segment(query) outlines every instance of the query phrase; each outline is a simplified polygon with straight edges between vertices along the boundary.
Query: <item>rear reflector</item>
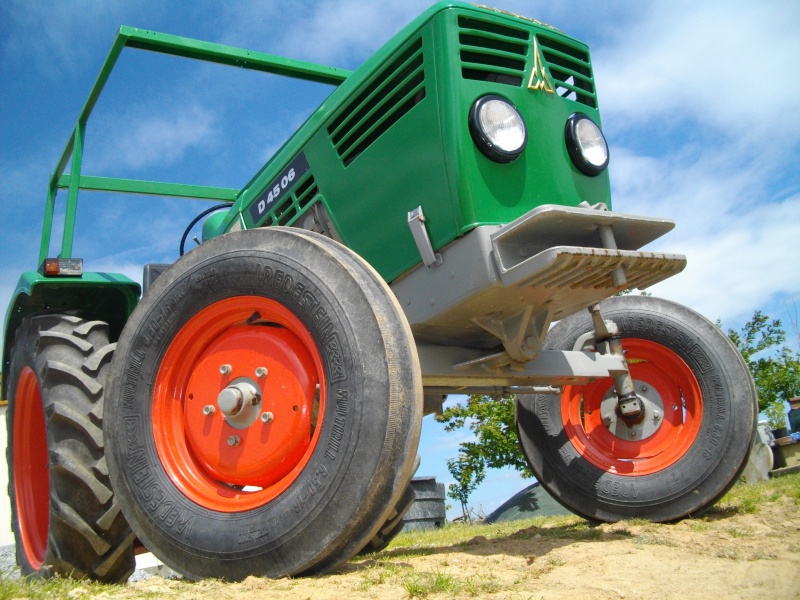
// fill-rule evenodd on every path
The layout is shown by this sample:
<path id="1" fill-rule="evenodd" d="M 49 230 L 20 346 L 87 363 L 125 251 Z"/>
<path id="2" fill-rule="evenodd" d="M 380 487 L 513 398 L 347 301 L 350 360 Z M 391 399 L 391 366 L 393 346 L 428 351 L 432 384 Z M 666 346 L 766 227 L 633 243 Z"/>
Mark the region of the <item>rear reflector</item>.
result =
<path id="1" fill-rule="evenodd" d="M 46 276 L 77 277 L 82 275 L 83 258 L 46 258 L 43 264 L 43 274 Z"/>

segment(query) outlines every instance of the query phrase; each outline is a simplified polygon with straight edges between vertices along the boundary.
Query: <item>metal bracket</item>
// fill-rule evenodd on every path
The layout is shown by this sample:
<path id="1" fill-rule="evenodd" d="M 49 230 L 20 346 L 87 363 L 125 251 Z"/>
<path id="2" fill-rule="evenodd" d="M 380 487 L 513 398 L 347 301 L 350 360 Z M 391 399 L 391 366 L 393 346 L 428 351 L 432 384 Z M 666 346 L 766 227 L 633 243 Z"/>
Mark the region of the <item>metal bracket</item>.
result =
<path id="1" fill-rule="evenodd" d="M 644 404 L 635 391 L 634 384 L 625 359 L 618 327 L 615 322 L 603 320 L 598 303 L 588 309 L 592 317 L 596 342 L 599 351 L 602 347 L 603 354 L 615 356 L 619 358 L 624 368 L 619 371 L 610 373 L 614 381 L 617 397 L 617 412 L 622 419 L 630 424 L 639 422 L 644 416 Z"/>
<path id="2" fill-rule="evenodd" d="M 440 254 L 434 253 L 425 225 L 426 220 L 421 206 L 419 206 L 408 213 L 408 224 L 422 260 L 426 267 L 437 266 L 442 264 L 442 258 Z"/>
<path id="3" fill-rule="evenodd" d="M 583 201 L 578 204 L 578 208 L 583 208 L 596 210 L 608 212 L 608 207 L 606 203 L 602 202 L 597 203 L 590 205 L 588 201 Z"/>
<path id="4" fill-rule="evenodd" d="M 485 349 L 435 345 L 419 343 L 417 347 L 423 378 L 423 386 L 427 393 L 436 393 L 444 389 L 470 394 L 475 390 L 484 393 L 487 387 L 503 388 L 521 386 L 544 386 L 581 385 L 625 371 L 624 360 L 614 355 L 591 352 L 581 352 L 545 350 L 534 360 L 524 363 L 509 363 L 510 357 L 504 352 L 487 354 Z"/>
<path id="5" fill-rule="evenodd" d="M 508 317 L 501 319 L 493 316 L 481 317 L 473 317 L 471 321 L 500 340 L 512 361 L 524 363 L 537 357 L 541 352 L 545 336 L 550 325 L 554 312 L 552 308 L 547 308 L 535 314 L 533 306 L 526 306 L 520 311 Z"/>

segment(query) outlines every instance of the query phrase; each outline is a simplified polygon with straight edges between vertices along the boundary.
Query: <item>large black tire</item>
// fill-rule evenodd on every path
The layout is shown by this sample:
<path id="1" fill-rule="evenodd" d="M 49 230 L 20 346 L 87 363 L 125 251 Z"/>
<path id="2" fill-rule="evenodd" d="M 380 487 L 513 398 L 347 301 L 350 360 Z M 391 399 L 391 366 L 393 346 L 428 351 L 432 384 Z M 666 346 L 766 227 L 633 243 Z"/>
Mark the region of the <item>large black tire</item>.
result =
<path id="1" fill-rule="evenodd" d="M 188 253 L 157 279 L 128 321 L 117 346 L 109 387 L 114 400 L 105 408 L 109 470 L 124 513 L 142 542 L 171 568 L 190 578 L 214 577 L 237 581 L 251 574 L 272 577 L 323 572 L 343 563 L 364 546 L 387 519 L 411 478 L 421 426 L 422 402 L 421 376 L 412 336 L 402 311 L 384 281 L 361 258 L 337 243 L 312 233 L 278 228 L 243 231 L 213 239 Z M 219 394 L 244 381 L 258 394 L 252 419 L 232 413 Z"/>
<path id="2" fill-rule="evenodd" d="M 731 341 L 713 323 L 683 306 L 654 297 L 623 296 L 600 303 L 603 317 L 616 323 L 623 338 L 623 347 L 638 393 L 648 398 L 644 422 L 631 427 L 610 412 L 616 404 L 615 398 L 602 403 L 612 385 L 610 378 L 582 386 L 567 386 L 561 395 L 519 396 L 517 404 L 517 427 L 523 451 L 537 479 L 559 502 L 572 511 L 590 519 L 609 522 L 638 517 L 660 522 L 701 514 L 733 485 L 745 464 L 751 442 L 757 410 L 755 387 L 746 365 Z M 580 337 L 593 329 L 590 315 L 585 311 L 562 320 L 547 334 L 546 349 L 572 350 Z"/>
<path id="3" fill-rule="evenodd" d="M 114 346 L 108 342 L 108 324 L 71 315 L 48 314 L 25 318 L 17 331 L 12 354 L 9 384 L 8 433 L 9 495 L 12 512 L 12 529 L 15 535 L 17 560 L 23 574 L 44 577 L 56 575 L 78 578 L 86 577 L 108 583 L 125 582 L 134 570 L 134 536 L 115 501 L 105 462 L 102 426 L 104 402 L 104 386 Z"/>
<path id="4" fill-rule="evenodd" d="M 416 499 L 416 495 L 409 481 L 404 491 L 386 520 L 379 528 L 374 535 L 358 553 L 360 555 L 375 553 L 380 551 L 386 547 L 404 528 L 404 523 L 403 518 Z M 418 470 L 421 460 L 420 456 L 417 454 L 412 471 L 412 475 Z"/>
<path id="5" fill-rule="evenodd" d="M 402 532 L 405 524 L 404 517 L 416 500 L 416 494 L 410 484 L 409 484 L 387 519 L 366 545 L 357 554 L 362 555 L 376 553 L 386 548 L 393 539 Z"/>

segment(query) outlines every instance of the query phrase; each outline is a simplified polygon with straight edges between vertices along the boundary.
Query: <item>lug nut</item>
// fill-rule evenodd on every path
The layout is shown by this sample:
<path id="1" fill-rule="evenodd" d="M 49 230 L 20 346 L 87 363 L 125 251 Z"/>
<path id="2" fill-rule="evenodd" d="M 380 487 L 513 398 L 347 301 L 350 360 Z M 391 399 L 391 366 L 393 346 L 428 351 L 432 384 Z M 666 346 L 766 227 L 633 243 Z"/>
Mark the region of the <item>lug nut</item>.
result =
<path id="1" fill-rule="evenodd" d="M 214 414 L 216 409 L 213 405 L 205 405 L 203 409 L 203 414 L 207 416 L 210 416 Z"/>
<path id="2" fill-rule="evenodd" d="M 640 388 L 643 393 L 648 391 L 648 387 L 646 385 L 642 385 L 641 388 Z"/>
<path id="3" fill-rule="evenodd" d="M 629 434 L 631 438 L 635 438 L 637 434 L 635 430 L 631 430 Z"/>
<path id="4" fill-rule="evenodd" d="M 653 416 L 654 421 L 656 421 L 660 420 L 662 415 L 658 412 L 655 412 Z"/>
<path id="5" fill-rule="evenodd" d="M 239 445 L 240 444 L 240 440 L 239 436 L 233 435 L 231 435 L 228 439 L 227 441 L 228 445 L 234 447 Z"/>
<path id="6" fill-rule="evenodd" d="M 221 374 L 225 375 L 229 375 L 232 371 L 232 368 L 230 364 L 222 364 L 219 369 Z"/>
<path id="7" fill-rule="evenodd" d="M 263 423 L 270 423 L 274 420 L 274 416 L 272 412 L 265 412 L 261 414 L 260 418 Z"/>
<path id="8" fill-rule="evenodd" d="M 268 369 L 265 367 L 257 367 L 255 371 L 256 377 L 260 378 L 264 378 L 266 377 L 268 373 Z"/>

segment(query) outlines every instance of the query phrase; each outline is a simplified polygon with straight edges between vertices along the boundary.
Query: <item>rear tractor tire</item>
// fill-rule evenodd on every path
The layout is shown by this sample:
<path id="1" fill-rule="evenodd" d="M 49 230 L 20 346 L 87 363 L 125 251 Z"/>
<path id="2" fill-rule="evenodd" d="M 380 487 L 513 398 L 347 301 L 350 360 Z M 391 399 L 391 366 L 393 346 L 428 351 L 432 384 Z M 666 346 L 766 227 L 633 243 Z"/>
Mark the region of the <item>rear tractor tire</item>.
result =
<path id="1" fill-rule="evenodd" d="M 157 279 L 126 324 L 114 358 L 105 431 L 109 468 L 124 514 L 143 543 L 169 567 L 190 578 L 212 577 L 238 581 L 250 575 L 275 577 L 326 572 L 347 560 L 368 543 L 390 516 L 411 479 L 421 427 L 422 401 L 421 375 L 411 332 L 399 305 L 380 276 L 350 249 L 319 235 L 287 228 L 246 230 L 210 240 L 185 255 Z"/>
<path id="2" fill-rule="evenodd" d="M 108 340 L 108 325 L 63 313 L 26 317 L 17 331 L 12 354 L 9 383 L 8 434 L 9 494 L 18 563 L 24 576 L 48 577 L 56 575 L 115 583 L 125 582 L 134 570 L 134 536 L 117 504 L 110 484 L 105 458 L 102 426 L 105 382 L 114 347 Z"/>
<path id="3" fill-rule="evenodd" d="M 523 451 L 537 479 L 566 508 L 589 519 L 601 521 L 642 518 L 660 522 L 698 515 L 709 508 L 734 484 L 747 461 L 757 410 L 755 388 L 747 366 L 731 341 L 713 323 L 685 307 L 654 297 L 622 296 L 600 303 L 603 317 L 616 323 L 621 333 L 623 349 L 638 394 L 646 409 L 640 423 L 628 423 L 617 415 L 613 382 L 609 377 L 584 385 L 565 386 L 561 395 L 518 396 L 517 427 Z M 585 311 L 560 321 L 547 335 L 546 349 L 573 350 L 583 335 L 593 330 L 591 316 Z"/>

